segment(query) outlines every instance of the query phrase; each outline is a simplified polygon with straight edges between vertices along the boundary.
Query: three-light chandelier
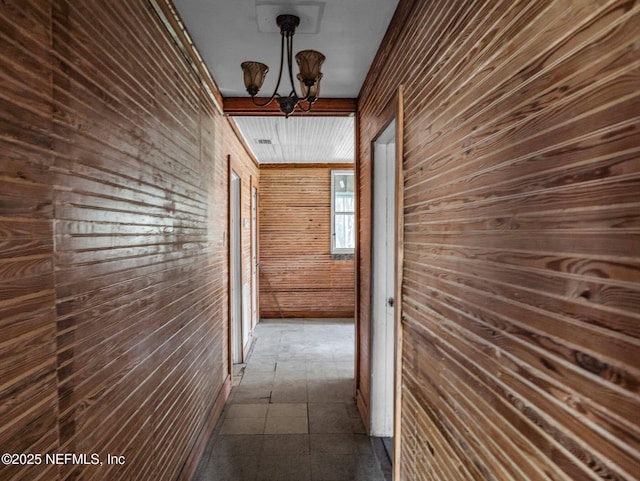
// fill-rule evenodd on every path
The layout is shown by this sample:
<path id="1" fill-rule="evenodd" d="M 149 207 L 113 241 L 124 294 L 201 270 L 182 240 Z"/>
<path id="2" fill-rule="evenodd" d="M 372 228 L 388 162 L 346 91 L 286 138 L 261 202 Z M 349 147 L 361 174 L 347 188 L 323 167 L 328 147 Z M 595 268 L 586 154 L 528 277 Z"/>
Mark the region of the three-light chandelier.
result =
<path id="1" fill-rule="evenodd" d="M 267 107 L 275 98 L 280 108 L 287 118 L 297 107 L 300 111 L 309 112 L 319 95 L 322 74 L 320 70 L 326 56 L 316 50 L 305 50 L 298 52 L 295 57 L 299 68 L 297 76 L 300 85 L 301 95 L 297 93 L 294 83 L 292 69 L 293 36 L 300 22 L 299 16 L 291 15 L 279 15 L 275 20 L 281 31 L 281 45 L 280 66 L 277 84 L 272 95 L 265 102 L 257 102 L 256 96 L 262 86 L 269 67 L 261 62 L 248 61 L 241 64 L 244 75 L 244 81 L 247 91 L 250 95 L 254 104 L 260 107 Z M 278 92 L 282 78 L 285 50 L 288 68 L 288 75 L 291 86 L 291 90 L 288 96 L 281 96 Z"/>

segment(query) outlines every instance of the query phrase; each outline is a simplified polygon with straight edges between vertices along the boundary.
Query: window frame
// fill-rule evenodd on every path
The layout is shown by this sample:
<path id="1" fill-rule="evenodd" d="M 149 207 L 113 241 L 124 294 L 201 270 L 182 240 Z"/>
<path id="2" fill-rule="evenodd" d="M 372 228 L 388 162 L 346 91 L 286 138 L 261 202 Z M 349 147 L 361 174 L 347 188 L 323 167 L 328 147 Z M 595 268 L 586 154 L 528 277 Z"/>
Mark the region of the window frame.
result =
<path id="1" fill-rule="evenodd" d="M 355 202 L 355 169 L 336 169 L 331 171 L 331 228 L 330 251 L 332 255 L 353 255 L 355 252 L 355 217 L 356 213 Z M 352 192 L 353 194 L 354 206 L 353 211 L 337 213 L 341 215 L 352 215 L 354 222 L 354 240 L 353 238 L 354 248 L 336 248 L 336 233 L 335 229 L 336 225 L 336 213 L 335 209 L 336 191 L 335 187 L 336 183 L 336 179 L 338 175 L 346 175 L 344 174 L 353 176 L 353 184 L 354 188 Z"/>

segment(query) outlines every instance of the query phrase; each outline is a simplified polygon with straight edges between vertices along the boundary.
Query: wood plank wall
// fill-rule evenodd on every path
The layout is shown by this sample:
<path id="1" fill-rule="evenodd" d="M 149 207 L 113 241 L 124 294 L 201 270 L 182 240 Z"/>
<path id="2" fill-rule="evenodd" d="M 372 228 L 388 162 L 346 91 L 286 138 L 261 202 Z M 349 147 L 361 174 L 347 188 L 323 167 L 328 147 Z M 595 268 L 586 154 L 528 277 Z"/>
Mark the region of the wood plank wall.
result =
<path id="1" fill-rule="evenodd" d="M 331 168 L 344 169 L 346 165 L 309 167 L 305 166 L 274 166 L 261 168 L 259 209 L 260 303 L 260 313 L 262 318 L 354 317 L 354 259 L 332 260 L 330 243 L 331 193 Z"/>
<path id="2" fill-rule="evenodd" d="M 57 415 L 58 409 L 54 259 L 53 189 L 50 172 L 54 159 L 51 149 L 53 142 L 52 128 L 53 118 L 51 65 L 53 60 L 51 49 L 50 9 L 24 3 L 19 5 L 3 4 L 0 10 L 0 101 L 0 255 L 0 441 L 2 452 L 12 453 L 57 451 L 59 447 Z M 10 467 L 0 464 L 0 479 L 25 479 L 40 480 L 57 479 L 58 466 L 50 465 L 34 470 L 29 467 Z"/>
<path id="3" fill-rule="evenodd" d="M 24 0 L 3 2 L 0 11 L 0 276 L 0 444 L 4 453 L 98 453 L 104 466 L 78 465 L 0 466 L 0 480 L 172 480 L 189 478 L 194 461 L 185 464 L 228 393 L 228 248 L 224 241 L 227 225 L 228 154 L 244 169 L 253 164 L 226 119 L 219 114 L 191 68 L 148 2 L 87 2 Z M 125 465 L 106 465 L 107 453 L 126 456 Z"/>
<path id="4" fill-rule="evenodd" d="M 249 312 L 252 312 L 252 302 L 253 298 L 251 294 L 252 287 L 251 278 L 252 274 L 251 265 L 252 248 L 251 229 L 251 205 L 252 185 L 259 188 L 260 174 L 259 165 L 244 143 L 236 135 L 225 135 L 225 151 L 231 152 L 230 159 L 231 169 L 240 177 L 240 216 L 241 220 L 240 239 L 242 248 L 241 257 L 242 272 L 241 277 L 241 285 L 249 284 L 249 299 L 242 299 L 242 303 L 248 301 Z M 250 338 L 252 337 L 255 324 L 251 324 Z M 260 321 L 258 314 L 256 322 Z M 249 345 L 244 347 L 248 349 Z"/>
<path id="5" fill-rule="evenodd" d="M 404 481 L 535 480 L 640 480 L 640 60 L 640 6 L 638 1 L 421 1 L 401 0 L 394 22 L 363 87 L 359 100 L 360 221 L 359 308 L 361 355 L 358 379 L 361 398 L 368 400 L 369 283 L 370 265 L 371 141 L 384 125 L 383 110 L 401 83 L 404 87 L 404 225 L 402 391 L 400 479 Z"/>

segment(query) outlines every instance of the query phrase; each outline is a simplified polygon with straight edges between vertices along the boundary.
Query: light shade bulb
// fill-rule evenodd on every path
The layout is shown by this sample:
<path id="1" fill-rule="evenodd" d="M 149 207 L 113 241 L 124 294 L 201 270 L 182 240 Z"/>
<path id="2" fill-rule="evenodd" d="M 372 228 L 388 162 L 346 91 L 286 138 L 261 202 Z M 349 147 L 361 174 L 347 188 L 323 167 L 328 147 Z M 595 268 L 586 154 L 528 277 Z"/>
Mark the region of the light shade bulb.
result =
<path id="1" fill-rule="evenodd" d="M 320 52 L 313 50 L 304 50 L 296 53 L 296 59 L 299 69 L 299 80 L 304 83 L 308 87 L 310 87 L 320 80 L 322 75 L 321 71 L 321 67 L 326 57 Z"/>
<path id="2" fill-rule="evenodd" d="M 244 75 L 244 83 L 248 92 L 252 97 L 256 95 L 262 86 L 266 75 L 268 71 L 268 66 L 260 62 L 248 61 L 241 64 Z"/>

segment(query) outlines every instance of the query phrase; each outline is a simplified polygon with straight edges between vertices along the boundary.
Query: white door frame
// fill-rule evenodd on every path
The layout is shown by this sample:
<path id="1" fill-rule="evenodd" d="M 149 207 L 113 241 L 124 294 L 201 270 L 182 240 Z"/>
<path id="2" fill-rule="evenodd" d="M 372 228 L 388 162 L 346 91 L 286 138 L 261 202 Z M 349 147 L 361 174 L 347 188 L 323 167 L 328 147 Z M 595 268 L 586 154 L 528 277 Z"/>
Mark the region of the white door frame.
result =
<path id="1" fill-rule="evenodd" d="M 399 85 L 395 95 L 390 98 L 380 117 L 387 120 L 385 125 L 373 139 L 370 149 L 375 150 L 374 143 L 380 135 L 391 122 L 395 120 L 395 224 L 394 228 L 395 268 L 393 273 L 387 273 L 393 278 L 394 286 L 394 322 L 395 342 L 394 346 L 395 358 L 393 364 L 394 375 L 393 430 L 393 479 L 397 481 L 400 477 L 402 414 L 402 351 L 403 337 L 402 314 L 402 284 L 404 253 L 404 204 L 403 193 L 404 187 L 403 154 L 404 118 L 403 107 L 403 86 Z M 369 369 L 372 370 L 372 339 L 369 338 Z M 373 329 L 371 318 L 372 314 L 372 306 L 370 302 L 369 330 L 371 336 Z M 371 413 L 371 395 L 372 389 L 369 385 L 370 397 L 367 401 L 369 410 Z M 369 291 L 370 301 L 373 294 L 372 288 Z M 371 262 L 371 272 L 373 272 L 373 258 Z M 356 346 L 359 353 L 361 346 Z M 371 204 L 371 215 L 374 208 Z"/>
<path id="2" fill-rule="evenodd" d="M 242 283 L 241 234 L 241 184 L 240 177 L 231 169 L 230 184 L 230 202 L 229 206 L 230 212 L 230 301 L 230 333 L 231 363 L 236 364 L 243 362 L 243 354 L 242 341 L 243 337 L 242 328 Z"/>
<path id="3" fill-rule="evenodd" d="M 393 119 L 374 143 L 372 174 L 373 193 L 372 198 L 372 242 L 371 251 L 372 261 L 371 330 L 371 390 L 370 413 L 370 434 L 374 436 L 389 437 L 393 436 L 394 423 L 395 377 L 395 353 L 396 337 L 395 314 L 395 273 L 396 269 L 395 214 L 396 187 L 395 182 L 396 158 L 396 123 Z"/>
<path id="4" fill-rule="evenodd" d="M 258 205 L 258 190 L 256 186 L 252 184 L 251 201 L 251 258 L 251 270 L 252 282 L 251 286 L 252 298 L 252 328 L 254 328 L 258 322 L 258 260 L 258 223 L 257 219 Z"/>

